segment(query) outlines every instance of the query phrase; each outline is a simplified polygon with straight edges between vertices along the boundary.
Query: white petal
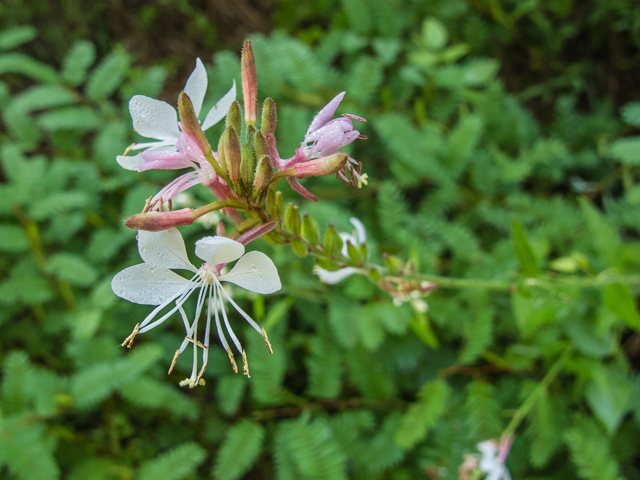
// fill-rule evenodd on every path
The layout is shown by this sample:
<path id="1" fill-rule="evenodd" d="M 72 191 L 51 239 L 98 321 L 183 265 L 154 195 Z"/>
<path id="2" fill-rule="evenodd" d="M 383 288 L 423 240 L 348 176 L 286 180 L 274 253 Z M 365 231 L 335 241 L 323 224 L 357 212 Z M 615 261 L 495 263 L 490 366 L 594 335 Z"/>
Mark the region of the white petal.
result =
<path id="1" fill-rule="evenodd" d="M 176 145 L 176 139 L 172 138 L 173 139 L 153 142 L 149 142 L 141 143 L 136 144 L 131 147 L 131 150 L 138 150 L 142 149 L 153 150 L 171 150 L 176 151 L 175 143 Z"/>
<path id="2" fill-rule="evenodd" d="M 112 289 L 117 296 L 134 303 L 149 305 L 160 305 L 166 301 L 178 296 L 181 290 L 190 281 L 167 269 L 159 267 L 154 267 L 145 263 L 129 267 L 116 274 L 111 283 Z"/>
<path id="3" fill-rule="evenodd" d="M 225 275 L 219 277 L 219 281 L 228 281 L 251 291 L 262 294 L 274 293 L 282 288 L 277 269 L 272 260 L 262 252 L 252 251 L 241 257 L 231 271 Z"/>
<path id="4" fill-rule="evenodd" d="M 178 126 L 177 113 L 175 109 L 168 103 L 141 95 L 134 95 L 129 102 L 129 108 L 133 121 L 133 127 L 140 135 L 161 140 L 177 140 L 180 134 Z"/>
<path id="5" fill-rule="evenodd" d="M 358 244 L 361 244 L 366 242 L 366 231 L 361 221 L 355 217 L 351 217 L 350 220 L 356 231 L 357 240 Z"/>
<path id="6" fill-rule="evenodd" d="M 205 131 L 209 128 L 217 123 L 225 117 L 231 105 L 236 100 L 236 85 L 234 80 L 231 88 L 211 109 L 207 114 L 201 126 L 203 131 Z"/>
<path id="7" fill-rule="evenodd" d="M 200 58 L 196 58 L 196 66 L 186 83 L 184 91 L 189 97 L 193 105 L 196 117 L 199 115 L 207 87 L 208 80 L 206 70 Z"/>
<path id="8" fill-rule="evenodd" d="M 333 285 L 352 275 L 358 271 L 358 269 L 353 267 L 347 267 L 334 271 L 329 271 L 319 267 L 314 269 L 314 273 L 316 273 L 322 282 Z"/>
<path id="9" fill-rule="evenodd" d="M 209 236 L 201 239 L 196 242 L 195 252 L 197 256 L 206 262 L 210 266 L 230 262 L 239 258 L 244 254 L 244 246 L 240 243 L 226 237 L 217 236 L 213 237 Z"/>
<path id="10" fill-rule="evenodd" d="M 190 262 L 187 256 L 184 242 L 180 233 L 175 227 L 170 229 L 158 232 L 138 231 L 138 247 L 141 258 L 148 264 L 152 266 L 175 269 L 187 269 L 196 272 L 197 270 Z"/>
<path id="11" fill-rule="evenodd" d="M 144 163 L 144 159 L 140 155 L 130 156 L 126 156 L 118 155 L 116 158 L 118 164 L 123 168 L 129 170 L 136 171 L 138 170 L 138 166 Z"/>

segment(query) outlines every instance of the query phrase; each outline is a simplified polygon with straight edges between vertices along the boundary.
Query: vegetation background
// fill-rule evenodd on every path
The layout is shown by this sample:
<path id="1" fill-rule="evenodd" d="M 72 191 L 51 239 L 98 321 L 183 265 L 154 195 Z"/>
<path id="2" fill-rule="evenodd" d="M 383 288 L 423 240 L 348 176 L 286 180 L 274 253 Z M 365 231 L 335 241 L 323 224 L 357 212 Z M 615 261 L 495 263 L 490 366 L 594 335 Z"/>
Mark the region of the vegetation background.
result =
<path id="1" fill-rule="evenodd" d="M 0 477 L 19 480 L 232 479 L 456 479 L 465 453 L 475 452 L 476 442 L 499 436 L 514 418 L 522 418 L 507 465 L 515 479 L 640 479 L 640 318 L 637 307 L 640 267 L 640 88 L 640 5 L 632 0 L 320 0 L 312 2 L 285 0 L 28 1 L 6 0 L 0 4 L 0 335 Z M 463 279 L 432 292 L 425 307 L 415 299 L 398 306 L 365 277 L 352 277 L 335 286 L 322 285 L 312 273 L 312 259 L 298 259 L 288 247 L 255 243 L 277 263 L 285 288 L 268 298 L 235 295 L 269 333 L 276 353 L 269 357 L 259 336 L 246 334 L 253 378 L 233 375 L 222 349 L 213 349 L 205 387 L 187 391 L 176 386 L 188 373 L 189 361 L 181 358 L 172 377 L 165 374 L 183 327 L 176 321 L 137 339 L 132 351 L 118 346 L 149 309 L 120 300 L 111 293 L 110 280 L 122 268 L 139 262 L 134 233 L 121 224 L 171 177 L 171 172 L 134 173 L 120 169 L 114 158 L 135 140 L 126 104 L 133 94 L 144 94 L 173 103 L 199 55 L 209 70 L 209 106 L 239 78 L 239 49 L 246 36 L 252 39 L 258 68 L 260 100 L 269 95 L 277 101 L 279 150 L 286 156 L 298 146 L 314 113 L 338 92 L 348 91 L 341 110 L 366 117 L 369 140 L 354 143 L 351 155 L 364 163 L 370 186 L 354 191 L 332 178 L 312 179 L 306 184 L 322 201 L 301 206 L 323 226 L 333 222 L 339 231 L 351 230 L 348 219 L 353 214 L 366 224 L 372 261 L 382 262 L 382 252 L 410 262 L 421 272 Z M 183 228 L 188 244 L 203 235 L 202 224 Z M 195 191 L 193 204 L 210 201 L 203 191 Z M 301 201 L 290 191 L 286 200 Z"/>

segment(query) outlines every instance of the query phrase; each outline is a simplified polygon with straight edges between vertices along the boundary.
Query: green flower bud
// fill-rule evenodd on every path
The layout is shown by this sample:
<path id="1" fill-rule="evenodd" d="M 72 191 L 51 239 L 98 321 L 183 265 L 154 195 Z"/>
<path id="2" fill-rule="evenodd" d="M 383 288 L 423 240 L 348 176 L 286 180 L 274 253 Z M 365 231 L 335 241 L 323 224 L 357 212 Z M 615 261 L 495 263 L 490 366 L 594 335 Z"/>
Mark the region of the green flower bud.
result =
<path id="1" fill-rule="evenodd" d="M 262 156 L 258 162 L 257 166 L 255 170 L 255 178 L 253 186 L 256 191 L 260 192 L 267 188 L 273 177 L 274 171 L 274 167 L 270 157 L 266 156 Z"/>
<path id="2" fill-rule="evenodd" d="M 228 168 L 230 180 L 235 184 L 240 180 L 240 167 L 242 155 L 241 152 L 241 148 L 238 136 L 235 129 L 232 127 L 227 127 L 224 133 L 224 143 L 225 148 L 224 153 Z"/>
<path id="3" fill-rule="evenodd" d="M 246 143 L 241 146 L 241 161 L 240 170 L 242 182 L 246 192 L 250 194 L 254 181 L 254 174 L 256 167 L 255 156 L 253 151 L 249 144 Z"/>
<path id="4" fill-rule="evenodd" d="M 274 134 L 276 127 L 277 115 L 275 102 L 270 98 L 266 98 L 263 104 L 261 118 L 261 130 L 265 135 Z"/>
<path id="5" fill-rule="evenodd" d="M 293 250 L 296 255 L 300 257 L 305 257 L 308 253 L 307 247 L 306 246 L 301 240 L 297 239 L 292 239 L 290 243 Z"/>
<path id="6" fill-rule="evenodd" d="M 308 213 L 305 213 L 303 217 L 301 235 L 303 239 L 304 239 L 312 245 L 318 245 L 320 236 L 319 228 L 317 223 L 314 219 L 310 217 Z"/>
<path id="7" fill-rule="evenodd" d="M 240 132 L 242 127 L 242 118 L 241 109 L 240 105 L 238 101 L 234 101 L 231 105 L 227 113 L 226 118 L 226 127 L 232 126 L 236 131 L 236 132 Z"/>
<path id="8" fill-rule="evenodd" d="M 298 206 L 294 205 L 293 203 L 289 203 L 285 215 L 285 226 L 292 232 L 296 235 L 300 237 L 301 229 L 301 221 Z"/>

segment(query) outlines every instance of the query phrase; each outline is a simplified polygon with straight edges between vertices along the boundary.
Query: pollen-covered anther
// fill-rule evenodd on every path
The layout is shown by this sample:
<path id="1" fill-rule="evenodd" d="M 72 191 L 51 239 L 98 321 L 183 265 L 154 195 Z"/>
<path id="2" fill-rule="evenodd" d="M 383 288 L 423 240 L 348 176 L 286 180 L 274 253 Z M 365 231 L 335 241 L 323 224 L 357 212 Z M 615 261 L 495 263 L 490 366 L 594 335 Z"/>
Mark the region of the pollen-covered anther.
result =
<path id="1" fill-rule="evenodd" d="M 251 378 L 249 372 L 248 362 L 246 352 L 243 348 L 242 356 L 243 364 L 243 373 L 249 378 Z"/>
<path id="2" fill-rule="evenodd" d="M 196 345 L 201 348 L 208 350 L 208 347 L 201 343 L 201 342 L 190 337 L 185 337 L 186 340 Z"/>
<path id="3" fill-rule="evenodd" d="M 238 368 L 234 358 L 233 352 L 232 352 L 231 348 L 227 348 L 227 351 L 234 373 L 238 373 Z"/>
<path id="4" fill-rule="evenodd" d="M 150 203 L 153 198 L 153 196 L 151 196 L 146 200 L 145 205 L 142 211 L 143 214 L 148 212 L 149 211 L 151 207 L 151 203 Z"/>
<path id="5" fill-rule="evenodd" d="M 272 345 L 271 345 L 266 332 L 264 328 L 262 328 L 262 334 L 264 338 L 266 345 L 271 355 L 273 352 Z"/>
<path id="6" fill-rule="evenodd" d="M 127 348 L 131 348 L 133 344 L 135 337 L 138 333 L 140 324 L 138 322 L 134 328 L 133 332 L 125 339 L 121 345 L 122 347 L 127 346 Z"/>
<path id="7" fill-rule="evenodd" d="M 180 350 L 178 348 L 175 353 L 169 369 L 168 371 L 168 375 L 170 375 L 172 372 L 177 362 L 178 358 L 180 354 Z"/>
<path id="8" fill-rule="evenodd" d="M 128 154 L 136 144 L 134 143 L 133 143 L 127 147 L 124 152 L 123 155 L 124 156 L 128 155 Z"/>
<path id="9" fill-rule="evenodd" d="M 345 114 L 342 114 L 343 117 L 356 121 L 367 123 L 367 120 L 362 117 L 351 114 L 343 113 Z"/>
<path id="10" fill-rule="evenodd" d="M 200 369 L 195 380 L 194 385 L 194 386 L 199 385 L 204 385 L 204 381 L 202 378 L 207 366 L 207 363 L 204 363 Z"/>

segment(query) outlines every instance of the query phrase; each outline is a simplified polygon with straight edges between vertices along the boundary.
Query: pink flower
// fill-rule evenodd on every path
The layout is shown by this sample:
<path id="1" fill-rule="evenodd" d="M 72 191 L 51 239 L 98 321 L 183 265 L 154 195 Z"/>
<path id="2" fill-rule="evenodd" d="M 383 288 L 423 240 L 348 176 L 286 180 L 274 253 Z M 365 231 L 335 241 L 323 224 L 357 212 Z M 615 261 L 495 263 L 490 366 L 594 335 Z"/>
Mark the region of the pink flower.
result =
<path id="1" fill-rule="evenodd" d="M 336 111 L 346 92 L 342 92 L 335 97 L 315 116 L 306 133 L 303 141 L 293 157 L 283 160 L 278 159 L 277 166 L 280 170 L 290 168 L 298 164 L 330 156 L 336 154 L 341 148 L 350 144 L 357 138 L 366 138 L 353 128 L 353 120 L 366 123 L 365 119 L 354 115 L 346 114 L 339 118 L 331 119 Z M 361 174 L 361 166 L 354 158 L 348 157 L 346 166 L 337 173 L 345 182 L 349 182 L 344 169 L 348 168 L 359 187 L 363 184 L 367 184 L 367 174 Z"/>

